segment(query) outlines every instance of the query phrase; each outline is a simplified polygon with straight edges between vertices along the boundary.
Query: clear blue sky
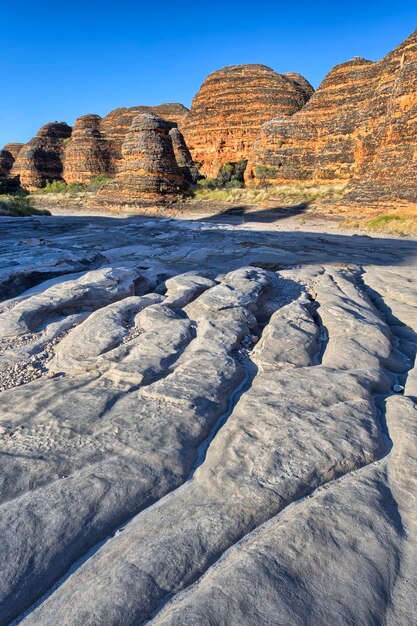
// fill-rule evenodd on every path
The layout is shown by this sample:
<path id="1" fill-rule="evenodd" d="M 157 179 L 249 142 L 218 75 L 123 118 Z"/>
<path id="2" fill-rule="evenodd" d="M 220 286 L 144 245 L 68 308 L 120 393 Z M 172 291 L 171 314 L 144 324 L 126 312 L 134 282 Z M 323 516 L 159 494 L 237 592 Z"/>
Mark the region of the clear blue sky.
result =
<path id="1" fill-rule="evenodd" d="M 104 115 L 114 107 L 167 102 L 181 102 L 188 106 L 206 74 L 225 65 L 244 63 L 264 63 L 279 72 L 295 71 L 303 73 L 316 88 L 333 65 L 356 56 L 377 60 L 397 45 L 417 27 L 417 1 L 404 0 L 296 1 L 240 1 L 233 0 L 157 2 L 105 1 L 42 2 L 2 0 L 0 48 L 1 70 L 0 115 L 0 146 L 9 141 L 28 141 L 43 123 L 54 120 L 65 121 L 72 124 L 78 116 L 88 113 Z"/>

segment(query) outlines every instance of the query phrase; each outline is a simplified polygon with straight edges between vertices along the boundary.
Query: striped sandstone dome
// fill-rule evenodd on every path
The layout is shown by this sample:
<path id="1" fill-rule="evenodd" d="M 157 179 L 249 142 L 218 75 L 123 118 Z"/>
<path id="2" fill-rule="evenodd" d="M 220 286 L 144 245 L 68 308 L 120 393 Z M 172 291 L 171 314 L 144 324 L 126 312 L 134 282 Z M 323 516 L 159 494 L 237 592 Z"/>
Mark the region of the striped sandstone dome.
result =
<path id="1" fill-rule="evenodd" d="M 193 101 L 192 106 L 181 127 L 183 133 L 194 160 L 203 164 L 201 171 L 209 177 L 216 176 L 221 165 L 227 162 L 237 162 L 246 158 L 262 124 L 279 115 L 291 115 L 300 109 L 307 101 L 313 92 L 313 88 L 302 76 L 294 74 L 282 75 L 263 65 L 236 65 L 226 67 L 210 74 L 205 80 Z"/>
<path id="2" fill-rule="evenodd" d="M 304 108 L 291 117 L 278 117 L 263 126 L 251 152 L 246 177 L 247 183 L 258 182 L 256 166 L 267 166 L 269 182 L 276 184 L 291 184 L 299 182 L 321 184 L 349 181 L 349 192 L 343 201 L 373 204 L 383 202 L 393 206 L 417 201 L 417 172 L 416 168 L 417 148 L 417 31 L 380 61 L 374 63 L 357 57 L 332 69 Z"/>

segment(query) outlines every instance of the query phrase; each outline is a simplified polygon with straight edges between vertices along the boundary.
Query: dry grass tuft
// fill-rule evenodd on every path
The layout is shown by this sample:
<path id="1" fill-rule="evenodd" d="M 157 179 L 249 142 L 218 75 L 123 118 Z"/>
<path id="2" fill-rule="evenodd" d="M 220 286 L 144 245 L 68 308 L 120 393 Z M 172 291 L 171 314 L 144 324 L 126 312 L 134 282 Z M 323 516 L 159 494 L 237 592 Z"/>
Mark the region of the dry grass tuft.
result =
<path id="1" fill-rule="evenodd" d="M 416 209 L 394 210 L 371 217 L 353 220 L 346 220 L 342 225 L 352 228 L 361 228 L 372 232 L 391 233 L 397 235 L 407 236 L 417 234 L 417 207 Z"/>
<path id="2" fill-rule="evenodd" d="M 320 199 L 338 200 L 342 195 L 345 188 L 345 184 L 336 184 L 334 185 L 317 185 L 313 186 L 293 185 L 287 185 L 223 189 L 197 188 L 194 192 L 194 199 L 215 202 L 257 204 L 270 201 L 276 201 L 286 205 L 304 202 L 311 202 Z"/>

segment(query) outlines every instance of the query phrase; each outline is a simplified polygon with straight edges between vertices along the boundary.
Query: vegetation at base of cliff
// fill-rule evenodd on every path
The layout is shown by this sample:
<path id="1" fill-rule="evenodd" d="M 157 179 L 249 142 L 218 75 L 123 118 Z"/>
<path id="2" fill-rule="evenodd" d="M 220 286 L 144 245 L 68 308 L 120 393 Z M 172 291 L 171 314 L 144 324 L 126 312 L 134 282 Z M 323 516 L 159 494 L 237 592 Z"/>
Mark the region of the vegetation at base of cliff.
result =
<path id="1" fill-rule="evenodd" d="M 262 165 L 256 165 L 254 169 L 256 178 L 260 181 L 265 182 L 269 179 L 274 179 L 276 175 L 276 168 Z"/>
<path id="2" fill-rule="evenodd" d="M 242 160 L 234 163 L 230 162 L 224 163 L 220 168 L 216 178 L 201 178 L 198 182 L 195 191 L 204 190 L 234 189 L 243 188 L 244 184 L 244 174 L 247 164 L 247 160 Z"/>
<path id="3" fill-rule="evenodd" d="M 392 212 L 379 215 L 370 219 L 346 220 L 345 225 L 355 228 L 360 228 L 374 232 L 389 233 L 400 235 L 412 235 L 417 233 L 417 210 L 406 210 L 399 212 Z"/>
<path id="4" fill-rule="evenodd" d="M 67 183 L 61 180 L 56 180 L 46 184 L 43 188 L 32 191 L 33 194 L 68 194 L 73 195 L 85 192 L 98 192 L 105 184 L 109 183 L 112 179 L 106 175 L 102 174 L 92 179 L 87 183 L 75 182 Z"/>
<path id="5" fill-rule="evenodd" d="M 337 200 L 342 196 L 346 184 L 324 185 L 309 186 L 297 185 L 253 186 L 244 188 L 212 188 L 199 184 L 194 191 L 194 197 L 199 200 L 203 200 L 217 202 L 256 204 L 271 201 L 276 201 L 286 205 L 295 204 L 303 202 L 310 202 L 321 199 Z"/>
<path id="6" fill-rule="evenodd" d="M 48 210 L 38 209 L 32 205 L 31 201 L 28 195 L 22 194 L 5 194 L 0 196 L 0 216 L 22 216 L 20 217 L 35 215 L 52 215 Z"/>

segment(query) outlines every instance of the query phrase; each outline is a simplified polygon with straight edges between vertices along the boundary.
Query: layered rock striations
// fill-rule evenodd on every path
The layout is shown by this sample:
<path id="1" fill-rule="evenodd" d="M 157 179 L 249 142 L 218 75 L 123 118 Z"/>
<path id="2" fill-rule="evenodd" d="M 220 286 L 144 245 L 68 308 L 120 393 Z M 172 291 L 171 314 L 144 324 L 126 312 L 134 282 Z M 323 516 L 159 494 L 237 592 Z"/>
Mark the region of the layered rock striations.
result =
<path id="1" fill-rule="evenodd" d="M 13 178 L 12 173 L 12 169 L 17 156 L 24 144 L 20 143 L 7 143 L 0 151 L 0 182 L 5 183 L 9 183 Z"/>
<path id="2" fill-rule="evenodd" d="M 150 113 L 162 118 L 167 121 L 177 124 L 181 124 L 188 111 L 186 107 L 181 104 L 173 103 L 167 103 L 152 107 L 146 106 L 124 107 L 118 108 L 112 111 L 104 117 L 101 123 L 101 131 L 110 142 L 112 167 L 116 170 L 120 159 L 122 158 L 122 146 L 128 132 L 135 117 L 142 113 Z"/>
<path id="3" fill-rule="evenodd" d="M 62 180 L 63 176 L 63 159 L 65 142 L 71 135 L 71 127 L 64 122 L 52 122 L 43 126 L 34 138 L 20 150 L 13 165 L 11 175 L 19 177 L 20 185 L 26 189 L 31 189 L 42 188 L 48 182 L 56 180 Z"/>
<path id="4" fill-rule="evenodd" d="M 78 118 L 73 128 L 71 138 L 65 146 L 63 177 L 66 183 L 77 182 L 86 183 L 95 177 L 101 174 L 109 174 L 113 173 L 111 162 L 111 154 L 110 143 L 100 130 L 101 116 L 90 114 Z"/>
<path id="5" fill-rule="evenodd" d="M 358 57 L 334 67 L 303 109 L 291 117 L 277 117 L 264 125 L 250 155 L 246 176 L 247 183 L 265 180 L 274 183 L 319 183 L 350 182 L 348 198 L 352 201 L 372 203 L 386 202 L 394 204 L 412 202 L 417 196 L 416 158 L 417 102 L 417 30 L 402 44 L 380 61 L 375 63 Z"/>
<path id="6" fill-rule="evenodd" d="M 166 121 L 152 113 L 141 113 L 134 118 L 121 150 L 121 158 L 115 179 L 103 188 L 99 194 L 104 199 L 119 202 L 127 202 L 145 198 L 154 199 L 165 196 L 175 196 L 180 195 L 188 188 L 188 181 L 178 165 L 175 157 L 173 144 L 170 132 L 173 127 L 172 123 Z"/>
<path id="7" fill-rule="evenodd" d="M 183 136 L 177 127 L 173 127 L 169 132 L 172 142 L 175 158 L 181 171 L 189 183 L 192 184 L 197 182 L 199 175 L 198 170 L 195 165 L 190 152 Z"/>
<path id="8" fill-rule="evenodd" d="M 201 171 L 209 177 L 216 176 L 222 164 L 229 162 L 235 163 L 248 158 L 249 151 L 263 123 L 279 115 L 289 116 L 300 109 L 309 99 L 313 89 L 305 79 L 297 74 L 282 75 L 263 65 L 234 65 L 215 71 L 207 77 L 193 101 L 192 106 L 181 127 L 194 160 L 202 164 Z"/>

